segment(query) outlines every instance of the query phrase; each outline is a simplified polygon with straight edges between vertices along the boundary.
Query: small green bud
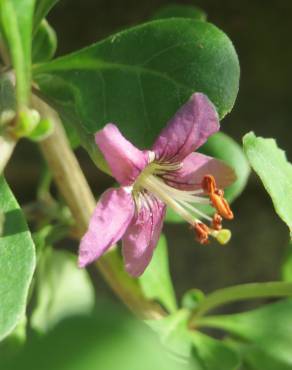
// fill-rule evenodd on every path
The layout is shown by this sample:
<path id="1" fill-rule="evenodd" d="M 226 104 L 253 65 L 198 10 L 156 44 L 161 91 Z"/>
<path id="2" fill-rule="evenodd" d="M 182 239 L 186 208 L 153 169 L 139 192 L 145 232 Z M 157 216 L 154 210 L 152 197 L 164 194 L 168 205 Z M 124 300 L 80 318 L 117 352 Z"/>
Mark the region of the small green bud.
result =
<path id="1" fill-rule="evenodd" d="M 35 128 L 28 136 L 28 138 L 34 141 L 39 141 L 44 139 L 50 135 L 53 131 L 54 126 L 52 121 L 51 121 L 48 119 L 41 119 Z"/>
<path id="2" fill-rule="evenodd" d="M 29 136 L 34 129 L 35 129 L 38 124 L 40 120 L 40 115 L 36 110 L 32 109 L 28 109 L 22 111 L 18 113 L 18 118 L 16 127 L 13 130 L 13 134 L 20 138 L 21 137 L 25 137 Z"/>
<path id="3" fill-rule="evenodd" d="M 183 307 L 191 311 L 195 309 L 196 309 L 197 305 L 204 300 L 205 295 L 204 294 L 201 290 L 197 289 L 192 289 L 184 294 L 182 300 L 182 307 Z"/>

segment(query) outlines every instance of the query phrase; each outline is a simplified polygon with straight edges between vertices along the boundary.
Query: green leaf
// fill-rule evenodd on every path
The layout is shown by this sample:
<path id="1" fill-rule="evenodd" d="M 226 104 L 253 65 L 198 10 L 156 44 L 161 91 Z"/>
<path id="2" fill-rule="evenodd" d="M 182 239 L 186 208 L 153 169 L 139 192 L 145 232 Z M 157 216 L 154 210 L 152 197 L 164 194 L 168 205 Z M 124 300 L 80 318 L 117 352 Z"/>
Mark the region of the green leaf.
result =
<path id="1" fill-rule="evenodd" d="M 198 331 L 196 331 L 191 333 L 191 338 L 193 346 L 192 356 L 195 363 L 200 362 L 202 370 L 217 370 L 220 363 L 220 369 L 229 370 L 234 370 L 238 369 L 239 364 L 240 360 L 236 352 L 227 345 L 221 341 L 212 338 Z"/>
<path id="2" fill-rule="evenodd" d="M 246 370 L 291 370 L 291 365 L 284 362 L 280 360 L 275 358 L 262 350 L 254 344 L 247 344 L 244 342 L 238 342 L 234 339 L 227 339 L 228 344 L 232 345 L 232 346 L 239 354 L 243 362 L 246 366 L 239 369 Z"/>
<path id="3" fill-rule="evenodd" d="M 22 212 L 13 195 L 3 177 L 0 177 L 0 212 L 4 217 L 3 231 L 0 237 L 0 266 L 1 264 L 0 274 L 0 340 L 9 335 L 16 326 L 20 320 L 24 316 L 29 287 L 35 267 L 35 250 L 34 245 Z"/>
<path id="4" fill-rule="evenodd" d="M 33 63 L 38 63 L 47 61 L 53 58 L 56 51 L 57 45 L 57 39 L 56 34 L 54 30 L 44 18 L 41 23 L 33 39 L 32 48 L 32 59 Z"/>
<path id="5" fill-rule="evenodd" d="M 20 108 L 27 104 L 29 100 L 31 77 L 31 49 L 32 27 L 32 23 L 34 7 L 34 0 L 2 0 L 0 3 L 0 17 L 1 27 L 8 45 L 12 62 L 16 75 L 16 89 L 17 101 Z"/>
<path id="6" fill-rule="evenodd" d="M 226 331 L 233 335 L 237 338 L 256 346 L 267 355 L 273 357 L 275 360 L 280 361 L 291 366 L 292 362 L 292 354 L 291 350 L 292 336 L 292 314 L 292 300 L 290 299 L 267 305 L 262 308 L 239 314 L 206 317 L 202 323 L 202 326 L 206 326 L 221 329 Z"/>
<path id="7" fill-rule="evenodd" d="M 287 249 L 284 262 L 282 266 L 281 273 L 282 271 L 282 279 L 287 282 L 292 282 L 292 242 L 290 242 Z"/>
<path id="8" fill-rule="evenodd" d="M 57 251 L 50 248 L 46 247 L 40 258 L 37 269 L 36 280 L 37 297 L 36 298 L 36 307 L 32 313 L 31 324 L 33 328 L 41 332 L 45 332 L 50 329 L 66 317 L 82 314 L 88 314 L 93 310 L 95 299 L 93 286 L 86 270 L 78 269 L 75 257 L 70 253 L 66 251 Z"/>
<path id="9" fill-rule="evenodd" d="M 188 327 L 189 311 L 185 309 L 182 309 L 170 315 L 165 318 L 158 320 L 150 320 L 146 322 L 159 336 L 162 343 L 169 351 L 175 355 L 186 359 L 190 357 L 192 348 L 190 333 Z"/>
<path id="10" fill-rule="evenodd" d="M 54 5 L 59 1 L 57 0 L 36 0 L 34 18 L 34 30 L 35 32 L 38 28 L 41 22 L 46 16 Z"/>
<path id="11" fill-rule="evenodd" d="M 225 191 L 225 196 L 229 203 L 232 203 L 241 193 L 245 187 L 250 173 L 250 168 L 244 152 L 238 143 L 226 134 L 222 132 L 218 132 L 210 137 L 205 145 L 200 148 L 199 151 L 205 154 L 221 160 L 233 168 L 238 179 L 229 187 Z M 175 223 L 184 222 L 184 220 L 170 209 L 168 209 L 166 219 L 168 222 Z M 214 213 L 213 207 L 205 206 L 198 206 L 199 209 L 210 215 Z"/>
<path id="12" fill-rule="evenodd" d="M 62 322 L 45 336 L 31 340 L 20 354 L 16 356 L 3 369 L 8 370 L 22 369 L 63 370 L 83 370 L 87 369 L 128 370 L 134 369 L 145 370 L 153 369 L 166 370 L 181 370 L 186 368 L 171 359 L 159 342 L 146 326 L 121 312 L 108 305 L 103 305 L 92 315 L 71 318 Z"/>
<path id="13" fill-rule="evenodd" d="M 116 122 L 127 138 L 141 148 L 150 147 L 161 130 L 182 104 L 196 91 L 204 92 L 215 104 L 221 117 L 231 110 L 238 92 L 239 74 L 239 66 L 237 56 L 232 43 L 224 33 L 209 23 L 180 18 L 154 21 L 118 33 L 92 46 L 72 54 L 34 68 L 34 78 L 40 87 L 42 95 L 52 103 L 63 116 L 64 121 L 74 122 L 76 126 L 83 126 L 83 131 L 93 134 L 109 122 Z"/>
<path id="14" fill-rule="evenodd" d="M 168 255 L 167 242 L 165 236 L 161 235 L 159 242 L 156 248 L 152 259 L 149 265 L 145 271 L 139 279 L 140 284 L 143 292 L 148 299 L 152 299 L 157 300 L 170 312 L 176 311 L 177 307 L 176 301 L 175 294 L 169 270 Z"/>
<path id="15" fill-rule="evenodd" d="M 212 338 L 197 331 L 191 331 L 188 325 L 189 312 L 183 309 L 161 320 L 149 321 L 148 323 L 159 335 L 162 342 L 166 348 L 179 358 L 190 359 L 192 364 L 196 370 L 218 370 L 218 364 L 225 370 L 234 370 L 238 364 L 239 360 L 236 352 L 223 343 Z"/>
<path id="16" fill-rule="evenodd" d="M 267 139 L 260 137 L 256 137 L 254 133 L 250 132 L 244 136 L 243 141 L 244 150 L 253 169 L 261 179 L 266 190 L 269 194 L 273 202 L 276 211 L 278 215 L 288 226 L 292 234 L 292 165 L 288 162 L 284 150 L 279 149 L 274 139 Z"/>
<path id="17" fill-rule="evenodd" d="M 186 5 L 171 4 L 164 7 L 160 9 L 156 12 L 152 18 L 153 19 L 159 19 L 176 17 L 185 18 L 190 18 L 201 21 L 206 21 L 207 17 L 207 14 L 200 8 L 196 6 Z"/>

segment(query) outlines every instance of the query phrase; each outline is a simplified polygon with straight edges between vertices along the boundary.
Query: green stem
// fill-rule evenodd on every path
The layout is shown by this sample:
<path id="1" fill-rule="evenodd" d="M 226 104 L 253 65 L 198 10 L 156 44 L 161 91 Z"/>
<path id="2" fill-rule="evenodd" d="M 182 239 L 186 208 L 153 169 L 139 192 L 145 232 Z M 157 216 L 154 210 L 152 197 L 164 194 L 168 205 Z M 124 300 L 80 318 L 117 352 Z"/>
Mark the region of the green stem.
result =
<path id="1" fill-rule="evenodd" d="M 260 298 L 277 297 L 292 296 L 292 283 L 284 282 L 269 282 L 265 283 L 255 283 L 239 285 L 219 290 L 216 291 L 206 296 L 204 300 L 200 303 L 198 305 L 192 315 L 191 320 L 191 325 L 197 321 L 200 317 L 204 315 L 208 312 L 219 306 L 229 303 L 242 300 Z"/>
<path id="2" fill-rule="evenodd" d="M 33 96 L 32 101 L 34 108 L 38 110 L 42 117 L 50 119 L 54 124 L 54 131 L 51 136 L 39 143 L 44 156 L 47 161 L 59 190 L 66 202 L 76 223 L 79 238 L 86 232 L 93 211 L 96 205 L 96 202 L 83 173 L 67 139 L 66 135 L 61 122 L 56 112 L 49 106 L 36 96 Z M 141 295 L 139 291 L 135 291 L 129 284 L 130 277 L 121 275 L 119 267 L 113 257 L 109 254 L 98 260 L 96 264 L 106 281 L 123 302 L 137 315 L 144 318 L 156 319 L 162 317 L 165 313 L 159 304 L 149 301 Z"/>

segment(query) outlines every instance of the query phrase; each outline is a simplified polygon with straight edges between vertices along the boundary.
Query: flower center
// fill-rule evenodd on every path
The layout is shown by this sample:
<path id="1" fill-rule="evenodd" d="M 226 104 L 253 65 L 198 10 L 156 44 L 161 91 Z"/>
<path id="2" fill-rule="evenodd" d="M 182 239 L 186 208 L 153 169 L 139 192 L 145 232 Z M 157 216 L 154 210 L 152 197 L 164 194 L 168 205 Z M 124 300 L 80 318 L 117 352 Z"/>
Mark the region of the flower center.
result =
<path id="1" fill-rule="evenodd" d="M 201 189 L 191 191 L 187 190 L 180 190 L 169 185 L 164 181 L 163 176 L 178 170 L 182 167 L 182 163 L 158 163 L 153 161 L 145 168 L 137 179 L 133 187 L 133 193 L 138 210 L 141 206 L 141 202 L 148 207 L 146 192 L 152 194 L 171 208 L 194 228 L 197 239 L 201 244 L 207 244 L 209 241 L 208 237 L 211 236 L 215 238 L 222 244 L 226 244 L 229 240 L 231 236 L 230 230 L 222 229 L 222 217 L 229 219 L 233 219 L 233 214 L 227 202 L 223 197 L 224 193 L 221 189 L 217 189 L 215 180 L 212 175 L 208 175 L 204 176 Z M 217 210 L 212 218 L 193 205 L 198 204 L 212 205 Z M 209 227 L 199 219 L 203 219 L 210 223 Z"/>

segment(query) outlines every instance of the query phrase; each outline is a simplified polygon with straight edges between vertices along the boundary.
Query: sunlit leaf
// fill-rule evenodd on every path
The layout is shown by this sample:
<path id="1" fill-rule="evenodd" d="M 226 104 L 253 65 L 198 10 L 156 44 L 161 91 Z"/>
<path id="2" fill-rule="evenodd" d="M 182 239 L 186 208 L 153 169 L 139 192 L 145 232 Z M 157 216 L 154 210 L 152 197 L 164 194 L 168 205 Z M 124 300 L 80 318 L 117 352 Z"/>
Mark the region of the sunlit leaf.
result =
<path id="1" fill-rule="evenodd" d="M 0 340 L 10 334 L 24 315 L 27 301 L 29 286 L 31 282 L 35 266 L 35 251 L 33 242 L 22 212 L 13 195 L 3 177 L 0 177 L 0 211 L 3 216 L 2 236 L 0 235 L 0 307 Z"/>
<path id="2" fill-rule="evenodd" d="M 284 151 L 279 148 L 274 139 L 267 139 L 260 137 L 256 137 L 254 133 L 250 132 L 244 136 L 243 141 L 244 150 L 253 169 L 261 179 L 265 188 L 269 194 L 273 202 L 275 210 L 279 216 L 288 226 L 292 233 L 292 165 L 288 162 Z"/>

